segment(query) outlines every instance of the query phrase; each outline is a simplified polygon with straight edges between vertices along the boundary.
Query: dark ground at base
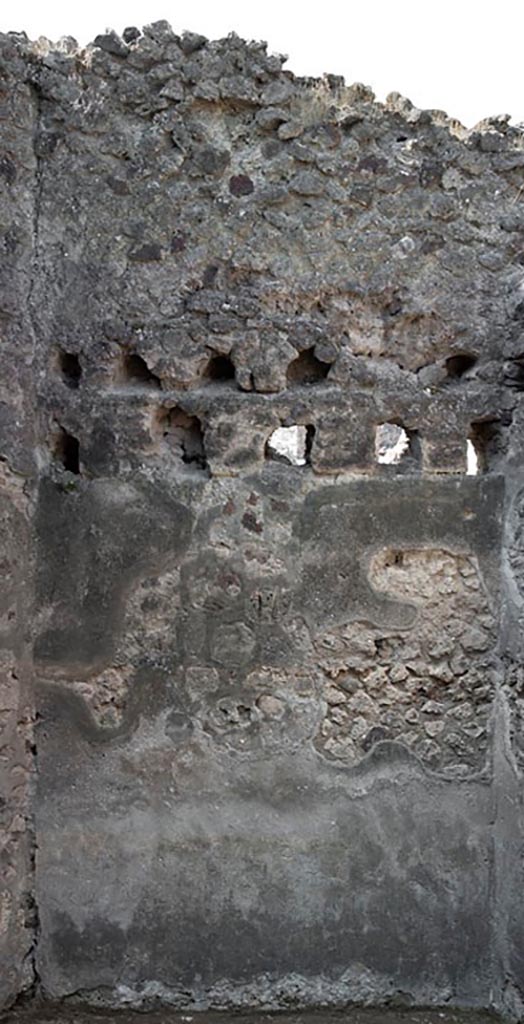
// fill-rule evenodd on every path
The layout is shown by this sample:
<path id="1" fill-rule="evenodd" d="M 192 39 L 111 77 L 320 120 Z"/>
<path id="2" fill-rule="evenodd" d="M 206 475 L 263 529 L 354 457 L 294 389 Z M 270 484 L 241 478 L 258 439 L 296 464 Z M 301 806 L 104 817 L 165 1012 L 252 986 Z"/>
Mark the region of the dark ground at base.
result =
<path id="1" fill-rule="evenodd" d="M 457 1010 L 432 1008 L 426 1009 L 416 1009 L 379 1007 L 375 1008 L 353 1008 L 338 1011 L 270 1012 L 259 1011 L 243 1012 L 175 1012 L 168 1009 L 149 1011 L 92 1009 L 72 1004 L 55 1006 L 48 1004 L 33 1003 L 28 1006 L 15 1008 L 0 1015 L 0 1024 L 231 1024 L 307 1024 L 491 1024 L 502 1019 L 487 1011 Z"/>

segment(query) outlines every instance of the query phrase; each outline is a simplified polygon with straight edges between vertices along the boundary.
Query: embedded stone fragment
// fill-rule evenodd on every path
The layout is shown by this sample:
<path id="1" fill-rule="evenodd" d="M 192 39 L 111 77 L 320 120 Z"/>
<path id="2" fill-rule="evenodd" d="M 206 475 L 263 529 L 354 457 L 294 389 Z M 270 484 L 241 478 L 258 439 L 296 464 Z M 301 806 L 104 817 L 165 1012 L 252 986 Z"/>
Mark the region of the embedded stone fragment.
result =
<path id="1" fill-rule="evenodd" d="M 128 54 L 128 47 L 126 44 L 127 40 L 124 41 L 113 31 L 100 35 L 96 36 L 93 44 L 111 55 L 125 58 Z"/>

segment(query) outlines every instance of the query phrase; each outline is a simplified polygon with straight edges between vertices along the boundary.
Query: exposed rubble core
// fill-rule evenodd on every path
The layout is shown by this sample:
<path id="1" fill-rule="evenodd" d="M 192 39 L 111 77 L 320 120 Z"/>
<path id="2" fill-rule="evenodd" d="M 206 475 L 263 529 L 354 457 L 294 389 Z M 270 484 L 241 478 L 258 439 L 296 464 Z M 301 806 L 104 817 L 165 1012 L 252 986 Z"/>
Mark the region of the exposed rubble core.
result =
<path id="1" fill-rule="evenodd" d="M 476 569 L 470 558 L 428 549 L 421 551 L 386 551 L 371 565 L 370 582 L 391 596 L 414 602 L 417 611 L 412 628 L 378 629 L 364 622 L 354 622 L 339 630 L 325 632 L 316 641 L 319 663 L 329 680 L 323 695 L 329 708 L 321 732 L 323 750 L 352 763 L 375 743 L 387 739 L 397 739 L 413 749 L 427 765 L 463 775 L 480 770 L 485 765 L 491 704 L 493 696 L 492 677 L 495 642 L 494 621 Z"/>
<path id="2" fill-rule="evenodd" d="M 329 75 L 321 80 L 295 78 L 263 44 L 177 33 L 161 23 L 98 36 L 88 48 L 0 34 L 0 298 L 0 533 L 4 586 L 0 611 L 1 772 L 0 1005 L 10 1005 L 21 992 L 109 1005 L 268 1008 L 404 1000 L 421 1005 L 495 1007 L 517 1018 L 524 1010 L 522 862 L 524 523 L 524 134 L 501 115 L 468 131 L 439 111 L 421 111 L 395 93 L 380 105 L 368 88 Z"/>

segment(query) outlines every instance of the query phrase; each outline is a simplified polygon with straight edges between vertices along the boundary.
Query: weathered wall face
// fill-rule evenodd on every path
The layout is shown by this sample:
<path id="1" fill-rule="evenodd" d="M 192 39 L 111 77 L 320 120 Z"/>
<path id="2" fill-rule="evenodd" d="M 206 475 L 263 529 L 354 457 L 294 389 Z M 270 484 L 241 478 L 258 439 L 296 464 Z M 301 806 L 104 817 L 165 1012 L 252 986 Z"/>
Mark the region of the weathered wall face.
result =
<path id="1" fill-rule="evenodd" d="M 496 1005 L 518 1014 L 524 981 L 520 959 L 521 739 L 522 493 L 520 401 L 524 378 L 522 258 L 524 148 L 521 134 L 502 117 L 469 134 L 441 114 L 418 111 L 395 94 L 381 106 L 363 86 L 295 79 L 260 45 L 175 36 L 163 22 L 121 39 L 109 34 L 82 53 L 67 39 L 55 49 L 4 36 L 6 73 L 18 81 L 22 114 L 10 112 L 0 168 L 6 200 L 6 346 L 14 338 L 7 400 L 33 412 L 25 428 L 17 406 L 9 415 L 7 496 L 32 534 L 20 533 L 16 591 L 26 620 L 17 646 L 33 641 L 34 704 L 8 728 L 5 766 L 30 780 L 35 749 L 38 790 L 7 888 L 9 901 L 34 888 L 38 919 L 6 940 L 21 990 L 29 962 L 46 996 L 207 1006 L 382 1000 L 397 993 L 420 1003 Z M 283 455 L 273 432 L 292 427 L 297 459 Z M 466 475 L 467 440 L 478 461 L 478 475 Z M 388 462 L 400 426 L 405 434 L 398 461 Z M 37 713 L 36 749 L 28 732 Z"/>
<path id="2" fill-rule="evenodd" d="M 37 925 L 34 898 L 34 835 L 30 807 L 34 758 L 31 638 L 29 628 L 33 584 L 31 483 L 34 479 L 34 392 L 31 365 L 34 337 L 31 313 L 31 291 L 33 278 L 35 161 L 33 143 L 36 109 L 27 77 L 27 64 L 15 41 L 0 35 L 0 335 L 1 357 L 0 394 L 0 562 L 2 583 L 0 607 L 0 1006 L 15 999 L 20 989 L 33 985 L 34 976 L 33 958 Z"/>

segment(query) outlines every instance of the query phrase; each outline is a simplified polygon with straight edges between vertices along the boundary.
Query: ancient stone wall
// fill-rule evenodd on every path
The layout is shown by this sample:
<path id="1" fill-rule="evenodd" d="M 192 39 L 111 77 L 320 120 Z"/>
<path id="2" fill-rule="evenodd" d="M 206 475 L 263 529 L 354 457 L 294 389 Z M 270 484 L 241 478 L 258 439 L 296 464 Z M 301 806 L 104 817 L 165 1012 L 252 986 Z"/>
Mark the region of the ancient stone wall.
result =
<path id="1" fill-rule="evenodd" d="M 34 955 L 38 926 L 34 892 L 35 842 L 34 823 L 30 806 L 34 781 L 34 705 L 31 646 L 31 616 L 34 587 L 32 528 L 36 479 L 35 466 L 35 390 L 32 366 L 36 338 L 31 312 L 34 277 L 36 160 L 33 145 L 37 109 L 28 79 L 25 54 L 15 41 L 0 35 L 0 493 L 0 809 L 0 1006 L 13 1001 L 21 989 L 30 989 L 34 982 Z"/>
<path id="2" fill-rule="evenodd" d="M 328 76 L 321 81 L 295 78 L 260 44 L 176 34 L 160 23 L 119 36 L 108 33 L 83 51 L 69 38 L 54 47 L 13 34 L 1 37 L 0 175 L 2 398 L 0 413 L 5 589 L 2 610 L 3 889 L 0 916 L 4 1003 L 33 986 L 49 998 L 78 997 L 114 1005 L 273 1006 L 403 998 L 420 1003 L 495 1006 L 515 1015 L 523 1008 L 522 804 L 523 732 L 524 498 L 522 392 L 524 388 L 524 136 L 502 116 L 468 132 L 440 112 L 419 111 L 395 93 L 379 105 L 368 88 Z"/>

